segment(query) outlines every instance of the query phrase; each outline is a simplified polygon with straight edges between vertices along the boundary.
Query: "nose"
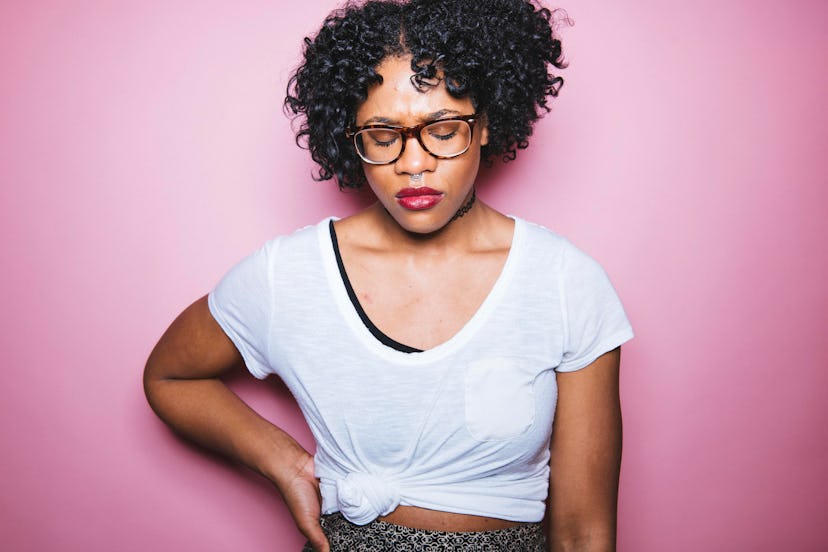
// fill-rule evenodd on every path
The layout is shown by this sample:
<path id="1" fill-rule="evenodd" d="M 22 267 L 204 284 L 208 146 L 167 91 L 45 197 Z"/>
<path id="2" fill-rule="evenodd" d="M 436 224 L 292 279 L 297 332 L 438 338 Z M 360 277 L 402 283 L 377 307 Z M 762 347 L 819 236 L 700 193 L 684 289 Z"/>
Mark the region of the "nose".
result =
<path id="1" fill-rule="evenodd" d="M 399 174 L 419 174 L 426 171 L 433 171 L 436 167 L 437 159 L 425 150 L 415 137 L 411 137 L 406 140 L 404 150 L 402 154 L 395 163 L 395 171 Z"/>

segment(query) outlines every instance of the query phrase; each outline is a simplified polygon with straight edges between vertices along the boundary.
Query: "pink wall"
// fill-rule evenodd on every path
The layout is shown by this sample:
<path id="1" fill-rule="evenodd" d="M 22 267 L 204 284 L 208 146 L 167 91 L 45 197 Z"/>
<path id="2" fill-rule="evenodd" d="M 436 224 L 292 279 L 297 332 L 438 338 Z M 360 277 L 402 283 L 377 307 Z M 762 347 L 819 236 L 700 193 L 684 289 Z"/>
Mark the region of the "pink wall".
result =
<path id="1" fill-rule="evenodd" d="M 299 550 L 301 541 L 277 495 L 262 479 L 177 441 L 151 413 L 143 400 L 139 377 L 149 349 L 176 313 L 211 287 L 229 266 L 265 239 L 332 214 L 346 215 L 364 201 L 311 181 L 307 153 L 296 149 L 279 101 L 301 42 L 333 5 L 331 0 L 304 0 L 301 11 L 265 1 L 69 2 L 43 0 L 0 3 L 0 229 L 3 234 L 0 435 L 0 547 L 6 550 Z M 821 396 L 828 385 L 828 263 L 827 74 L 828 3 L 815 1 L 623 2 L 569 0 L 565 6 L 577 24 L 564 32 L 571 68 L 560 101 L 513 166 L 487 173 L 481 195 L 502 209 L 555 228 L 602 261 L 622 295 L 639 336 L 625 348 L 622 384 L 626 432 L 620 514 L 621 551 L 814 551 L 828 548 L 824 523 L 828 502 L 828 403 Z M 240 378 L 232 383 L 251 403 L 311 445 L 296 408 L 279 385 Z"/>

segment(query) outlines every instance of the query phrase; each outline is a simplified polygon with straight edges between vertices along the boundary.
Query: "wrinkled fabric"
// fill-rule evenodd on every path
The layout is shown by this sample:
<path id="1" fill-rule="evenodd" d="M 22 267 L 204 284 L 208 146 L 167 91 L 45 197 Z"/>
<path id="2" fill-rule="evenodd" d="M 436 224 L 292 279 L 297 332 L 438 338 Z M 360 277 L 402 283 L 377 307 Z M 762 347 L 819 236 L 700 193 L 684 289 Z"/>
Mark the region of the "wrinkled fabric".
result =
<path id="1" fill-rule="evenodd" d="M 400 493 L 391 485 L 379 478 L 368 474 L 360 473 L 352 473 L 336 482 L 336 499 L 339 510 L 347 520 L 358 525 L 364 525 L 379 517 L 390 513 L 400 504 Z"/>

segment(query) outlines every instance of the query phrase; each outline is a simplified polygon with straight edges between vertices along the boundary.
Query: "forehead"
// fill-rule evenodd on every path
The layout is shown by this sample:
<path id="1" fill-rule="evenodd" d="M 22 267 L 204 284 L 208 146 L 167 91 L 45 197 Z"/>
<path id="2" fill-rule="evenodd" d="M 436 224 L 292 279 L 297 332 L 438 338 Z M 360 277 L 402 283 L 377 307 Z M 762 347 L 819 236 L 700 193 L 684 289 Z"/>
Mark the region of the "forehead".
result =
<path id="1" fill-rule="evenodd" d="M 466 115 L 473 113 L 473 104 L 469 98 L 454 98 L 447 91 L 442 81 L 435 86 L 418 89 L 412 84 L 411 56 L 385 58 L 377 67 L 377 72 L 383 77 L 383 82 L 370 88 L 366 99 L 356 112 L 356 124 L 361 125 L 372 119 L 379 119 L 402 124 L 413 124 L 427 119 L 433 114 L 444 111 L 447 115 L 456 114 Z"/>

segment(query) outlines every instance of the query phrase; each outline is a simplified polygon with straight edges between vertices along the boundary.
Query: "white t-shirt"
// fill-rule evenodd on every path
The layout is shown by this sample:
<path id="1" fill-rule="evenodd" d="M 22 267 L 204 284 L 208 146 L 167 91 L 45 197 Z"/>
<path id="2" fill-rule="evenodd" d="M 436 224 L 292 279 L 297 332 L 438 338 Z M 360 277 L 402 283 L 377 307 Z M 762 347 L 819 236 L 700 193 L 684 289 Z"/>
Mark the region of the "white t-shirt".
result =
<path id="1" fill-rule="evenodd" d="M 457 334 L 437 347 L 418 353 L 406 353 L 381 344 L 361 321 L 347 293 L 336 262 L 327 220 L 270 241 L 229 271 L 208 297 L 212 314 L 242 354 L 250 373 L 259 378 L 276 373 L 293 393 L 316 440 L 315 468 L 321 484 L 323 514 L 339 511 L 351 522 L 363 525 L 401 505 L 533 523 L 543 519 L 549 479 L 549 443 L 557 397 L 555 372 L 576 371 L 633 337 L 632 330 L 618 298 L 602 268 L 565 239 L 544 228 L 516 218 L 512 246 L 500 276 L 480 308 Z"/>

